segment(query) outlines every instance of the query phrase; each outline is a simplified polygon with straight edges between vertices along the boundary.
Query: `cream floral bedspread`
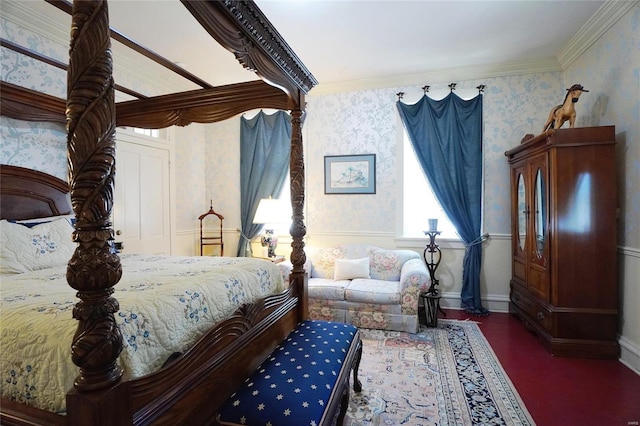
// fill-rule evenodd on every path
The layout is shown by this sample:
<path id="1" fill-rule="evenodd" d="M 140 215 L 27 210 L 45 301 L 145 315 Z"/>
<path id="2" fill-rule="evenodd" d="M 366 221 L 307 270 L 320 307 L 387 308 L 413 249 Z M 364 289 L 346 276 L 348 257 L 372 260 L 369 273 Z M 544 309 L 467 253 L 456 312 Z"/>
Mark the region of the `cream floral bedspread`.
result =
<path id="1" fill-rule="evenodd" d="M 137 377 L 156 371 L 172 353 L 184 351 L 198 339 L 205 330 L 229 315 L 240 305 L 268 295 L 284 291 L 285 283 L 277 266 L 270 262 L 250 258 L 172 257 L 136 255 L 122 255 L 123 275 L 113 292 L 121 307 L 115 318 L 123 335 L 124 345 L 119 362 L 129 377 Z M 72 317 L 73 306 L 79 300 L 66 282 L 66 266 L 14 275 L 1 275 L 0 280 L 0 367 L 2 396 L 54 412 L 64 412 L 66 393 L 73 385 L 79 369 L 71 362 L 70 347 L 77 323 Z"/>

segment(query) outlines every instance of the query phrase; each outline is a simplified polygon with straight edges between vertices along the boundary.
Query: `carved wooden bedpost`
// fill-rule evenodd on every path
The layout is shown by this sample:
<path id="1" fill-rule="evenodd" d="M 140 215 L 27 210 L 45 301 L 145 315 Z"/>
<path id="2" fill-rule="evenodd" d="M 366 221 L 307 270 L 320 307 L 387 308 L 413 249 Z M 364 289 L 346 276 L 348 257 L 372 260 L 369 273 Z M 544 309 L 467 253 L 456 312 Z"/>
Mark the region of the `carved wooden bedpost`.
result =
<path id="1" fill-rule="evenodd" d="M 120 280 L 122 273 L 120 260 L 113 247 L 113 231 L 110 219 L 113 201 L 115 166 L 115 119 L 114 86 L 112 75 L 112 61 L 107 2 L 100 0 L 76 0 L 73 5 L 66 113 L 67 119 L 69 180 L 72 206 L 77 219 L 73 238 L 78 245 L 67 267 L 67 282 L 75 289 L 80 300 L 73 309 L 73 315 L 79 322 L 72 344 L 72 360 L 81 370 L 74 384 L 78 391 L 91 391 L 105 388 L 119 381 L 123 373 L 116 361 L 122 349 L 122 336 L 116 324 L 114 314 L 119 308 L 117 300 L 111 297 L 114 285 Z"/>
<path id="2" fill-rule="evenodd" d="M 292 237 L 292 245 L 291 261 L 293 265 L 293 269 L 290 278 L 291 282 L 295 282 L 300 295 L 301 302 L 299 306 L 301 319 L 306 319 L 308 316 L 308 310 L 306 276 L 304 269 L 304 265 L 306 258 L 303 239 L 306 234 L 306 228 L 304 222 L 305 176 L 302 134 L 302 111 L 300 107 L 296 107 L 291 111 L 292 119 L 291 153 L 290 158 L 290 186 L 292 210 L 292 224 L 290 229 L 290 233 Z"/>

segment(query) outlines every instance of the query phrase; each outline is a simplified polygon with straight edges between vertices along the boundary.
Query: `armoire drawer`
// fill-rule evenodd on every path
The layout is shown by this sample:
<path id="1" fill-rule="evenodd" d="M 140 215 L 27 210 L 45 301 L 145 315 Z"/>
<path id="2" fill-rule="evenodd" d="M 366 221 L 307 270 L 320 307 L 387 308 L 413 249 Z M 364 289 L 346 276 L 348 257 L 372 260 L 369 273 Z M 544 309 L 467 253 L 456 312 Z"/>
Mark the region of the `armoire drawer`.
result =
<path id="1" fill-rule="evenodd" d="M 518 289 L 511 287 L 511 302 L 515 305 L 528 317 L 528 321 L 534 324 L 537 324 L 544 328 L 549 334 L 552 330 L 552 314 L 549 310 L 545 308 L 528 294 L 520 292 Z"/>

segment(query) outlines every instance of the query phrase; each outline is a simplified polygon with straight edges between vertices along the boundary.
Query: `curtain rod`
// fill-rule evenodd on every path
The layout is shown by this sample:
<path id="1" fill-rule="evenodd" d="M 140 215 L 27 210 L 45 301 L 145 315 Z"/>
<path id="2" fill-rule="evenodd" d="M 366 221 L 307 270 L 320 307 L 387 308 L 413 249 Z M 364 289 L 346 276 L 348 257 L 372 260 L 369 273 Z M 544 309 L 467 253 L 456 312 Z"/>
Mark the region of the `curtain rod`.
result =
<path id="1" fill-rule="evenodd" d="M 476 86 L 476 90 L 477 89 L 479 94 L 482 94 L 487 86 L 483 84 Z M 429 91 L 431 87 L 430 85 L 426 85 L 421 87 L 421 88 L 423 90 L 425 97 Z M 458 83 L 454 82 L 453 82 L 448 85 L 449 88 L 452 93 L 455 90 Z M 402 92 L 395 93 L 398 98 L 398 100 L 402 100 L 405 93 L 405 92 L 400 91 Z"/>

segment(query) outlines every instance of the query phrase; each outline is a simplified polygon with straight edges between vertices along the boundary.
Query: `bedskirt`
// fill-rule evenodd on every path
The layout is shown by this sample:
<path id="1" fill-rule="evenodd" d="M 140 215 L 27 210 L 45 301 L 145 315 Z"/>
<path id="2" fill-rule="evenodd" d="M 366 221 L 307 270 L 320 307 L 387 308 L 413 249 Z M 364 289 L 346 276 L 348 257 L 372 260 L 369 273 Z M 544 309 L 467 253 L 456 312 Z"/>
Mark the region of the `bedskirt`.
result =
<path id="1" fill-rule="evenodd" d="M 286 288 L 281 271 L 277 265 L 267 261 L 249 258 L 191 257 L 177 257 L 142 255 L 122 255 L 123 276 L 115 288 L 114 297 L 119 301 L 120 309 L 116 314 L 116 320 L 125 344 L 118 360 L 127 377 L 136 378 L 157 371 L 171 354 L 185 351 L 208 329 L 233 313 L 239 306 L 269 295 L 283 292 Z M 79 371 L 72 361 L 70 346 L 78 323 L 72 316 L 73 307 L 78 300 L 66 281 L 66 265 L 22 274 L 1 276 L 0 325 L 0 368 L 2 397 L 61 414 L 65 409 L 65 397 Z"/>

